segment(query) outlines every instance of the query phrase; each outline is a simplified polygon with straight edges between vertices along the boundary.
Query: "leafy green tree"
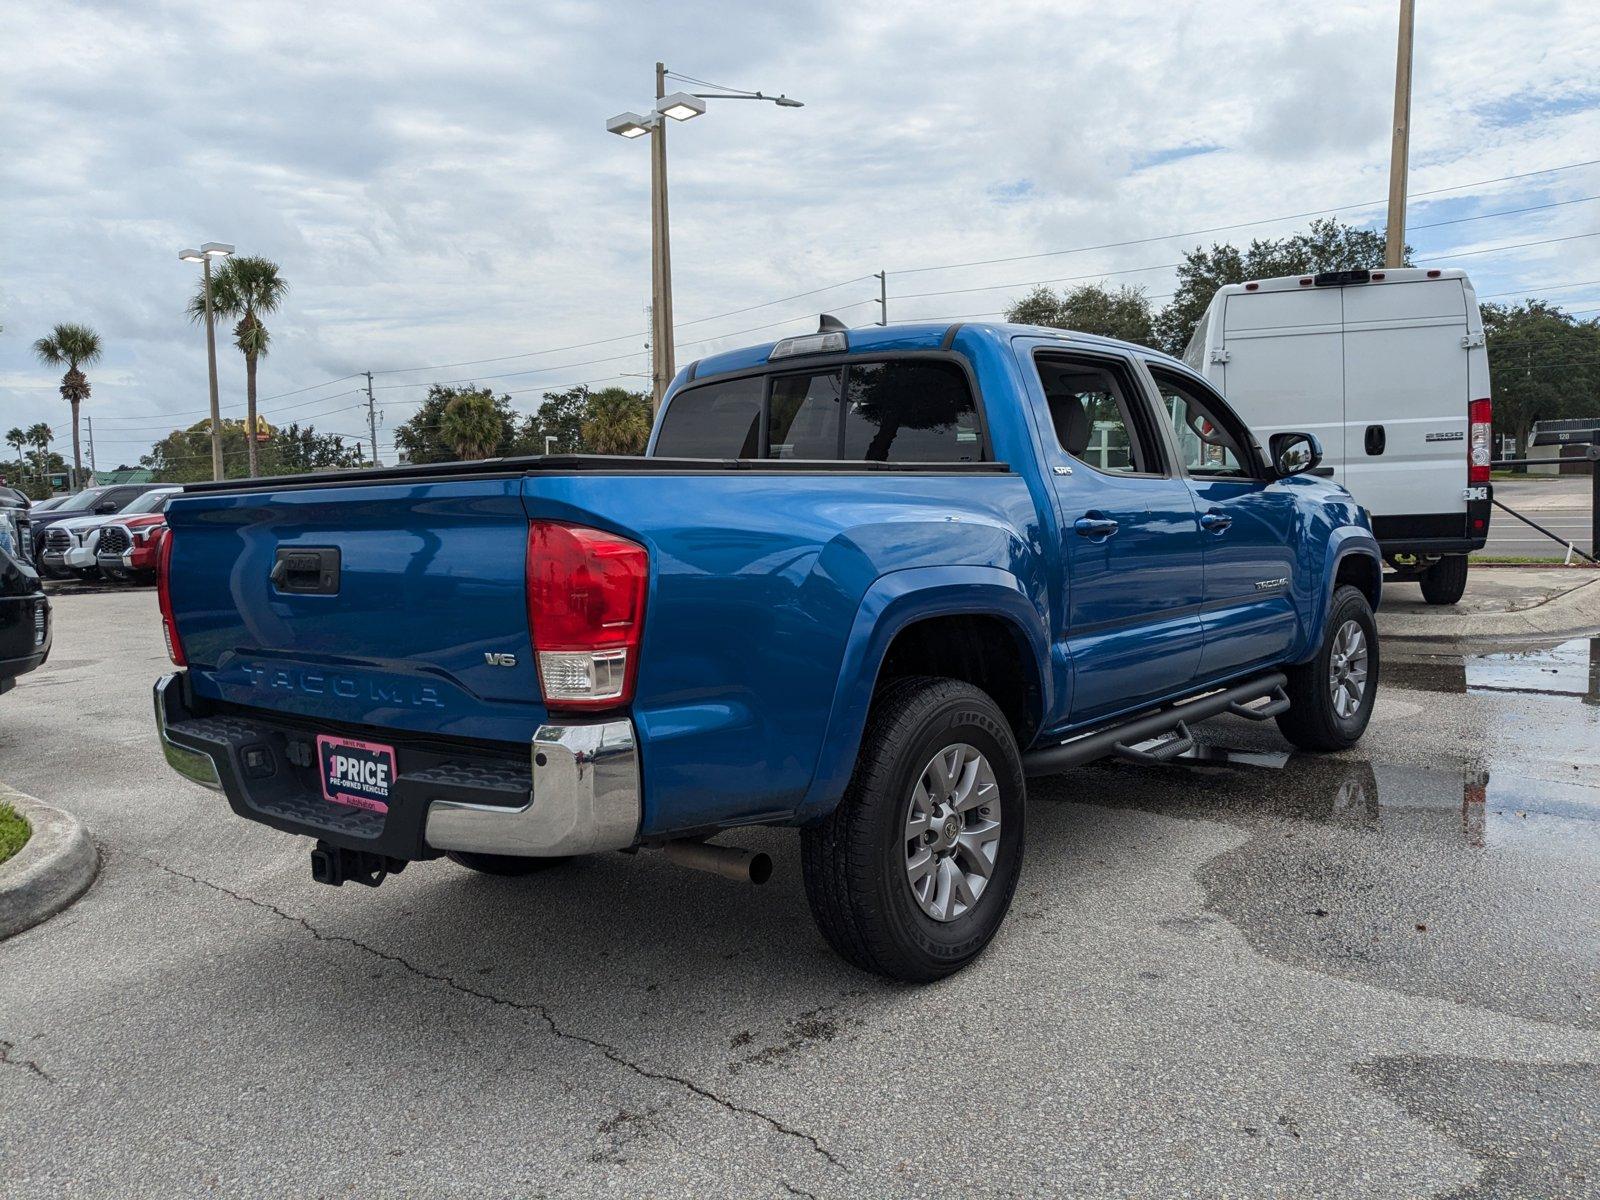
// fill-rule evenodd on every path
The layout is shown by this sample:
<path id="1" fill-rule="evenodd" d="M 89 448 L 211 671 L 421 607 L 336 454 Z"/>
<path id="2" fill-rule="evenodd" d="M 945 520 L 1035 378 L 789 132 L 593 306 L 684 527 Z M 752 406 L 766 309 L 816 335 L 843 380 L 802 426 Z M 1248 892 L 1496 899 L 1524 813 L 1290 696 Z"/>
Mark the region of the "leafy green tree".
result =
<path id="1" fill-rule="evenodd" d="M 472 395 L 485 397 L 492 403 L 498 423 L 498 430 L 491 454 L 501 455 L 515 453 L 518 440 L 518 420 L 508 395 L 494 396 L 488 388 L 446 386 L 437 384 L 431 386 L 427 397 L 416 413 L 395 429 L 395 445 L 412 463 L 428 463 L 450 461 L 458 457 L 455 449 L 442 431 L 444 414 L 451 401 L 461 396 Z"/>
<path id="2" fill-rule="evenodd" d="M 581 426 L 584 449 L 591 454 L 642 456 L 653 425 L 648 397 L 616 386 L 589 394 L 588 399 L 588 415 Z"/>
<path id="3" fill-rule="evenodd" d="M 50 334 L 37 340 L 32 347 L 36 357 L 45 365 L 66 367 L 60 387 L 61 396 L 70 404 L 72 423 L 74 487 L 81 485 L 82 475 L 79 420 L 81 402 L 90 396 L 90 385 L 81 368 L 96 363 L 102 357 L 102 346 L 99 336 L 89 326 L 73 323 L 57 324 Z"/>
<path id="4" fill-rule="evenodd" d="M 1214 243 L 1208 251 L 1200 246 L 1187 253 L 1177 271 L 1178 283 L 1175 295 L 1155 320 L 1157 346 L 1174 355 L 1182 355 L 1216 291 L 1223 285 L 1281 276 L 1360 268 L 1382 268 L 1384 261 L 1385 235 L 1383 230 L 1365 230 L 1331 217 L 1314 220 L 1306 231 L 1279 239 L 1254 239 L 1243 252 L 1233 245 Z M 1410 247 L 1406 248 L 1405 262 L 1410 263 Z"/>
<path id="5" fill-rule="evenodd" d="M 235 343 L 245 358 L 247 390 L 247 428 L 257 429 L 257 369 L 259 359 L 266 356 L 271 337 L 260 317 L 277 312 L 288 290 L 288 283 L 280 276 L 277 264 L 263 257 L 243 256 L 228 259 L 213 273 L 211 285 L 212 308 L 217 315 L 236 318 Z M 192 321 L 203 322 L 205 317 L 205 285 L 202 279 L 186 310 Z M 257 442 L 251 439 L 246 446 L 249 477 L 256 477 L 259 472 Z"/>
<path id="6" fill-rule="evenodd" d="M 336 435 L 318 435 L 313 427 L 291 426 L 273 432 L 258 448 L 258 465 L 271 474 L 296 474 L 313 470 L 360 466 L 364 460 L 359 444 L 348 445 Z M 155 472 L 159 481 L 174 483 L 192 482 L 211 479 L 210 419 L 204 419 L 185 429 L 175 430 L 161 440 L 140 461 L 142 466 Z M 221 425 L 225 479 L 250 478 L 247 426 L 243 420 L 224 420 Z"/>
<path id="7" fill-rule="evenodd" d="M 452 449 L 457 460 L 483 459 L 495 454 L 504 439 L 505 428 L 494 397 L 486 391 L 458 394 L 448 401 L 440 416 L 439 435 Z"/>
<path id="8" fill-rule="evenodd" d="M 1487 303 L 1480 305 L 1485 327 L 1496 432 L 1514 438 L 1517 458 L 1526 458 L 1532 427 L 1538 420 L 1600 416 L 1600 322 L 1580 321 L 1545 300 L 1529 299 L 1515 305 Z"/>
<path id="9" fill-rule="evenodd" d="M 364 463 L 364 450 L 358 441 L 353 446 L 337 435 L 316 433 L 313 426 L 301 427 L 296 423 L 274 432 L 263 449 L 262 464 L 265 472 L 271 474 L 300 474 L 314 471 L 358 467 Z"/>
<path id="10" fill-rule="evenodd" d="M 1099 284 L 1088 284 L 1058 293 L 1042 285 L 1008 307 L 1004 316 L 1010 322 L 1066 329 L 1112 337 L 1143 345 L 1155 345 L 1154 316 L 1142 289 L 1124 285 L 1114 291 Z"/>
<path id="11" fill-rule="evenodd" d="M 528 416 L 523 423 L 518 441 L 518 452 L 532 454 L 557 453 L 580 453 L 585 449 L 583 427 L 590 413 L 590 393 L 586 387 L 579 386 L 566 391 L 545 393 L 537 410 Z"/>

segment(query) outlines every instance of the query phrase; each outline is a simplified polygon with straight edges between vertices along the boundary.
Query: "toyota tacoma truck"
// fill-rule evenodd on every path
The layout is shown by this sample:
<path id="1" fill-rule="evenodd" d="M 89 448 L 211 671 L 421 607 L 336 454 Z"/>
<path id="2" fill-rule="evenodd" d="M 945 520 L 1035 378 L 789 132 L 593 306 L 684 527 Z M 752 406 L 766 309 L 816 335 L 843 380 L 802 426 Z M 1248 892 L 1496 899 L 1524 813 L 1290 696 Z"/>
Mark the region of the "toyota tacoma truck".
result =
<path id="1" fill-rule="evenodd" d="M 413 862 L 444 857 L 482 873 L 525 874 L 575 854 L 658 850 L 677 862 L 759 882 L 769 859 L 709 839 L 750 825 L 797 827 L 805 891 L 824 938 L 851 963 L 901 981 L 932 981 L 979 955 L 1004 919 L 1024 863 L 1027 780 L 1108 756 L 1163 763 L 1191 748 L 1193 723 L 1225 713 L 1270 720 L 1299 748 L 1338 751 L 1362 736 L 1378 687 L 1380 558 L 1367 516 L 1342 486 L 1314 475 L 1321 449 L 1310 433 L 1279 432 L 1266 452 L 1202 376 L 1161 353 L 1099 337 L 1005 324 L 914 324 L 850 330 L 825 317 L 821 333 L 706 357 L 682 370 L 664 398 L 645 457 L 517 457 L 188 486 L 169 506 L 157 580 L 161 618 L 176 671 L 155 683 L 155 716 L 168 762 L 187 778 L 220 790 L 238 816 L 310 838 L 316 879 L 374 885 Z"/>

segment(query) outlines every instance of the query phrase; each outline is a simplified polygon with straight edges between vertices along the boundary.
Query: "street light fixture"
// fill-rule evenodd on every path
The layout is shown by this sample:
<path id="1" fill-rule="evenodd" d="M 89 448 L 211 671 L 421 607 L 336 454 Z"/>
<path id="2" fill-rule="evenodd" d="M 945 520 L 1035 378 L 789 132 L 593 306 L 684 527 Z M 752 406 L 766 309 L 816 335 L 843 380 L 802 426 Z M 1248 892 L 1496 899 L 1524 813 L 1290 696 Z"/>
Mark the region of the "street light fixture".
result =
<path id="1" fill-rule="evenodd" d="M 632 140 L 650 134 L 651 144 L 652 257 L 652 409 L 657 411 L 675 373 L 665 134 L 666 118 L 683 122 L 704 114 L 708 99 L 737 99 L 766 101 L 785 108 L 803 107 L 803 103 L 783 95 L 777 96 L 726 88 L 704 93 L 664 93 L 668 73 L 663 63 L 657 62 L 655 110 L 647 116 L 627 111 L 606 121 L 607 131 Z M 691 83 L 700 82 L 683 76 L 673 76 Z"/>
<path id="2" fill-rule="evenodd" d="M 214 481 L 224 477 L 215 341 L 214 318 L 211 290 L 211 260 L 225 258 L 234 253 L 234 245 L 208 241 L 198 249 L 182 249 L 178 257 L 185 262 L 203 263 L 206 338 L 207 342 L 213 472 Z"/>

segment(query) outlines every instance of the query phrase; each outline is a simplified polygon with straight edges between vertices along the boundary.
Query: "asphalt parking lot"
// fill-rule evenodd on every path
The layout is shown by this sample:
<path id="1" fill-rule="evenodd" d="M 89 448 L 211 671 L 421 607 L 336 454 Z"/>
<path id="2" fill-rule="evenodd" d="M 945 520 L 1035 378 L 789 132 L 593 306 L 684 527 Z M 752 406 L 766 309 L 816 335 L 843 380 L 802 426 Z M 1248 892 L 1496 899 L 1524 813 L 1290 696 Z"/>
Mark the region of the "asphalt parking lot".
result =
<path id="1" fill-rule="evenodd" d="M 932 988 L 897 988 L 855 972 L 830 955 L 807 915 L 792 833 L 752 832 L 778 863 L 773 882 L 758 890 L 675 868 L 651 855 L 606 855 L 518 881 L 478 877 L 443 861 L 415 865 L 377 891 L 312 884 L 305 842 L 234 818 L 217 797 L 170 774 L 152 736 L 148 686 L 167 666 L 151 593 L 60 595 L 53 659 L 0 702 L 0 779 L 84 818 L 103 851 L 103 874 L 74 908 L 0 945 L 0 1150 L 6 1195 L 800 1195 L 1037 1194 L 1103 1196 L 1567 1197 L 1600 1194 L 1600 661 L 1588 640 L 1486 657 L 1388 647 L 1377 717 L 1358 751 L 1324 759 L 1291 754 L 1274 730 L 1231 719 L 1212 725 L 1197 761 L 1156 769 L 1097 764 L 1034 786 L 1025 876 L 1006 929 L 975 967 Z"/>

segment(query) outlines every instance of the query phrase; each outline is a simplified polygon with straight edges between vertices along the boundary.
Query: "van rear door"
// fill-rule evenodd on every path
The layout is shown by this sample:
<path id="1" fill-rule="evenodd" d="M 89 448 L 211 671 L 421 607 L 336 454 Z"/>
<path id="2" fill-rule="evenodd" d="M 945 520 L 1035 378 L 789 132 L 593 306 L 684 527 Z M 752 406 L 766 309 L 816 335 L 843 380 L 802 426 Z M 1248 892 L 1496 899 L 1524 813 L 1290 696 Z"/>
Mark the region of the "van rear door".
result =
<path id="1" fill-rule="evenodd" d="M 1466 294 L 1460 277 L 1327 288 L 1342 295 L 1345 327 L 1343 358 L 1346 460 L 1343 481 L 1373 516 L 1381 540 L 1384 525 L 1417 537 L 1461 537 L 1465 535 L 1469 352 L 1463 339 L 1469 332 Z"/>

